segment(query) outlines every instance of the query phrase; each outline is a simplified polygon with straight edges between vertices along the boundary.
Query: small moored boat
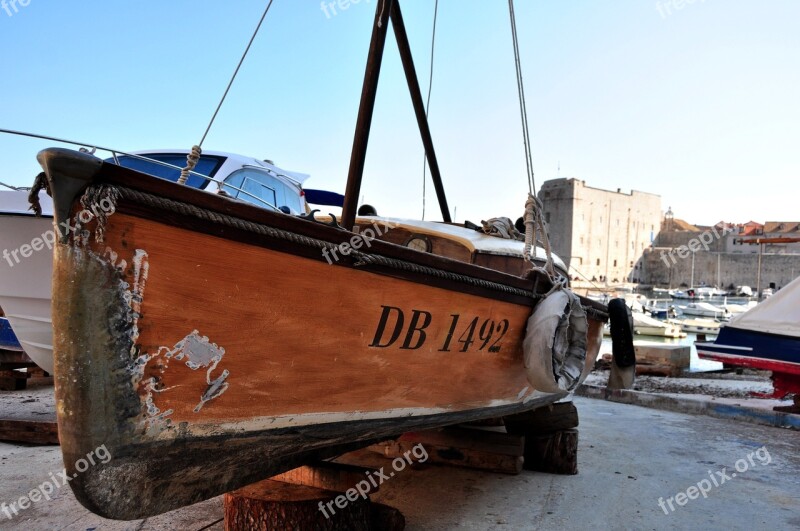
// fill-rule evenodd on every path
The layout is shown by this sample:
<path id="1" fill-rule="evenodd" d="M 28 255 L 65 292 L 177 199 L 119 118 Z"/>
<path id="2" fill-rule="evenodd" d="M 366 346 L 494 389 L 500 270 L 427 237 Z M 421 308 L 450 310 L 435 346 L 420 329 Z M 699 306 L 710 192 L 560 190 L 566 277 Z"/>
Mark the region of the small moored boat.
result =
<path id="1" fill-rule="evenodd" d="M 703 334 L 712 335 L 717 335 L 722 325 L 720 322 L 710 319 L 696 318 L 698 319 L 688 319 L 681 321 L 679 321 L 681 330 L 687 333 Z"/>

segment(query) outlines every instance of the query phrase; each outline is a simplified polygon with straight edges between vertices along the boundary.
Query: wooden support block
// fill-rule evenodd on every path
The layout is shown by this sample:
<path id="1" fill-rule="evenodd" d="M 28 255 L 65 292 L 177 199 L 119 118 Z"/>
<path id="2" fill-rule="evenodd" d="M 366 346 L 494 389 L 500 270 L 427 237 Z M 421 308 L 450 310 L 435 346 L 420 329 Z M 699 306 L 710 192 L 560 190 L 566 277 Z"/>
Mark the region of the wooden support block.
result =
<path id="1" fill-rule="evenodd" d="M 635 368 L 636 375 L 646 375 L 668 377 L 678 377 L 683 371 L 681 368 L 673 365 L 661 363 L 654 363 L 638 362 Z"/>
<path id="2" fill-rule="evenodd" d="M 444 464 L 508 474 L 517 474 L 521 472 L 524 452 L 524 437 L 496 432 L 462 428 L 446 428 L 448 429 L 406 433 L 397 440 L 375 445 L 369 448 L 390 458 L 404 457 L 407 453 L 410 459 L 419 461 L 411 452 L 420 443 L 428 456 L 426 463 Z"/>
<path id="3" fill-rule="evenodd" d="M 27 385 L 27 379 L 31 376 L 26 373 L 15 370 L 4 370 L 0 372 L 0 390 L 9 391 L 24 390 Z"/>
<path id="4" fill-rule="evenodd" d="M 44 445 L 59 445 L 57 422 L 20 420 L 0 420 L 0 440 L 5 441 L 24 442 L 24 443 Z"/>
<path id="5" fill-rule="evenodd" d="M 405 520 L 402 514 L 395 509 L 375 504 L 359 496 L 348 498 L 337 492 L 277 481 L 267 480 L 224 495 L 225 531 L 232 531 L 286 529 L 318 529 L 331 531 L 384 529 L 392 531 L 405 529 Z"/>
<path id="6" fill-rule="evenodd" d="M 577 460 L 578 438 L 578 430 L 570 429 L 549 434 L 533 435 L 526 435 L 525 440 L 525 456 L 524 469 L 555 474 L 568 475 L 574 475 L 578 473 Z"/>
<path id="7" fill-rule="evenodd" d="M 30 378 L 47 378 L 52 376 L 49 373 L 42 369 L 38 367 L 31 367 L 26 370 Z"/>
<path id="8" fill-rule="evenodd" d="M 546 434 L 578 427 L 579 423 L 578 412 L 573 402 L 554 404 L 523 413 L 504 418 L 507 432 L 515 435 Z"/>
<path id="9" fill-rule="evenodd" d="M 367 480 L 368 475 L 376 473 L 377 469 L 354 465 L 324 461 L 312 465 L 300 467 L 271 478 L 272 480 L 318 488 L 327 490 L 344 492 L 360 484 L 362 489 L 365 481 L 368 487 L 367 494 L 377 492 L 379 487 L 375 486 Z"/>

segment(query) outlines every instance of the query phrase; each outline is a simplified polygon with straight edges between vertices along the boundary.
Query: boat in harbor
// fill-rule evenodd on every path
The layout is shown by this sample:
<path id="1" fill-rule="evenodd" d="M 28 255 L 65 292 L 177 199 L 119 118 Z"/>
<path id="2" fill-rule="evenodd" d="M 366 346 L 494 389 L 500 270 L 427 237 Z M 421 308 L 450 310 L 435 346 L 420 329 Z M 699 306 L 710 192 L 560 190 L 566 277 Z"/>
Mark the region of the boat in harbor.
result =
<path id="1" fill-rule="evenodd" d="M 744 313 L 752 309 L 757 305 L 757 301 L 748 301 L 744 303 L 729 303 L 726 299 L 720 307 L 726 310 L 730 313 L 732 317 L 739 314 Z"/>
<path id="2" fill-rule="evenodd" d="M 700 358 L 717 361 L 736 366 L 772 371 L 774 391 L 771 397 L 783 398 L 790 394 L 795 394 L 794 412 L 800 412 L 800 336 L 800 278 L 797 278 L 778 292 L 749 311 L 736 316 L 722 329 L 716 341 L 695 344 Z"/>
<path id="3" fill-rule="evenodd" d="M 29 208 L 29 192 L 25 190 L 0 191 L 0 251 L 2 255 L 0 262 L 0 305 L 23 350 L 36 364 L 49 373 L 53 373 L 53 352 L 51 308 L 52 251 L 55 241 L 55 233 L 53 229 L 52 204 L 49 197 L 45 193 L 40 194 L 39 202 L 43 216 L 37 216 Z"/>
<path id="4" fill-rule="evenodd" d="M 735 295 L 738 297 L 753 297 L 754 295 L 752 288 L 748 286 L 737 286 L 736 290 L 735 291 Z"/>
<path id="5" fill-rule="evenodd" d="M 314 214 L 264 208 L 233 196 L 219 180 L 208 191 L 176 182 L 74 150 L 51 148 L 38 153 L 53 199 L 57 233 L 53 270 L 53 337 L 59 434 L 66 472 L 78 501 L 97 514 L 114 519 L 140 519 L 213 497 L 304 464 L 407 432 L 521 413 L 567 398 L 591 371 L 600 348 L 607 307 L 571 293 L 567 269 L 550 252 L 539 202 L 532 195 L 525 204 L 525 235 L 516 234 L 510 221 L 498 217 L 481 224 L 452 223 L 397 0 L 377 8 L 342 213 L 324 220 Z M 391 19 L 442 213 L 442 222 L 395 220 L 357 211 L 382 52 Z M 111 458 L 82 470 L 74 466 L 102 444 Z M 188 158 L 203 158 L 198 147 Z"/>
<path id="6" fill-rule="evenodd" d="M 730 318 L 730 311 L 707 302 L 697 302 L 695 303 L 690 303 L 686 305 L 682 305 L 677 308 L 685 315 L 692 316 L 710 318 L 714 319 L 725 320 Z"/>
<path id="7" fill-rule="evenodd" d="M 718 335 L 719 331 L 722 326 L 721 322 L 711 319 L 698 318 L 694 319 L 689 319 L 678 321 L 681 330 L 686 333 L 690 333 L 712 335 Z"/>
<path id="8" fill-rule="evenodd" d="M 697 292 L 693 289 L 689 289 L 685 291 L 681 290 L 675 290 L 670 292 L 670 296 L 674 299 L 687 300 L 699 300 L 708 298 L 708 296 Z"/>
<path id="9" fill-rule="evenodd" d="M 658 320 L 642 312 L 632 312 L 634 327 L 634 334 L 641 335 L 671 338 L 682 338 L 688 335 L 682 331 L 680 327 L 670 322 Z"/>

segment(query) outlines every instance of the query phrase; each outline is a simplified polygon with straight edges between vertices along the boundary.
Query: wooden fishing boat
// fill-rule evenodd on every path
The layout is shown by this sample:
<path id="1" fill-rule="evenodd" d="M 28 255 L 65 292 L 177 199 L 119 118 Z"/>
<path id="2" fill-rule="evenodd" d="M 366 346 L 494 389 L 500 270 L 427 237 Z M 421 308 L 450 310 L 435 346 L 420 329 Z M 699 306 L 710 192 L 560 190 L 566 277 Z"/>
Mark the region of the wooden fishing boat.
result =
<path id="1" fill-rule="evenodd" d="M 439 174 L 397 2 L 389 2 L 384 11 L 378 8 L 343 212 L 338 224 L 266 210 L 235 199 L 182 186 L 70 150 L 52 148 L 38 154 L 52 193 L 59 238 L 54 254 L 53 313 L 57 412 L 64 463 L 77 499 L 93 512 L 112 519 L 138 519 L 210 498 L 302 464 L 408 431 L 524 412 L 566 398 L 590 371 L 600 346 L 606 307 L 568 293 L 557 271 L 530 267 L 522 242 L 504 243 L 500 250 L 484 240 L 495 238 L 450 222 Z M 396 32 L 445 222 L 379 224 L 380 218 L 355 216 L 371 112 L 389 16 Z M 86 457 L 101 446 L 110 458 L 87 465 Z M 529 357 L 539 344 L 549 352 L 542 358 Z"/>

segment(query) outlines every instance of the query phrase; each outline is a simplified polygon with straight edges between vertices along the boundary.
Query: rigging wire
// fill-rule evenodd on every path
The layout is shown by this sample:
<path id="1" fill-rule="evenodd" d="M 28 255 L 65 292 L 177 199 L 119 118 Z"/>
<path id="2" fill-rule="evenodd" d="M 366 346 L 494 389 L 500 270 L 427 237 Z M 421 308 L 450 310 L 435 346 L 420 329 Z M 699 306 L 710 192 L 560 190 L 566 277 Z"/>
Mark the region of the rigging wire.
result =
<path id="1" fill-rule="evenodd" d="M 202 146 L 225 100 L 256 37 L 274 1 L 270 0 L 269 1 L 249 42 L 227 86 L 219 103 L 216 108 L 208 125 L 199 143 L 191 148 L 190 152 L 187 156 L 187 164 L 183 169 L 178 180 L 178 184 L 185 185 L 188 179 L 190 171 L 194 170 L 202 155 Z"/>
<path id="2" fill-rule="evenodd" d="M 21 190 L 21 188 L 7 184 L 1 181 L 0 182 L 0 186 L 3 186 L 15 191 L 17 191 Z"/>
<path id="3" fill-rule="evenodd" d="M 239 62 L 219 103 L 206 129 L 198 146 L 201 148 L 221 108 L 230 90 L 249 51 L 273 3 L 273 0 L 269 0 L 268 4 Z"/>
<path id="4" fill-rule="evenodd" d="M 520 107 L 520 111 L 523 131 L 523 140 L 525 148 L 526 162 L 529 191 L 531 195 L 535 196 L 535 181 L 532 156 L 530 136 L 524 87 L 520 56 L 514 5 L 514 0 L 509 0 L 509 10 L 515 59 L 515 64 Z"/>
<path id="5" fill-rule="evenodd" d="M 433 27 L 431 44 L 430 63 L 429 85 L 427 95 L 426 105 L 425 109 L 426 119 L 428 118 L 429 113 L 433 79 L 434 65 L 435 42 L 438 12 L 438 7 L 439 1 L 436 0 L 435 5 L 433 21 Z M 425 152 L 423 162 L 423 177 L 422 206 L 422 220 L 425 220 L 426 204 L 426 190 L 427 168 L 428 161 L 427 152 Z"/>

